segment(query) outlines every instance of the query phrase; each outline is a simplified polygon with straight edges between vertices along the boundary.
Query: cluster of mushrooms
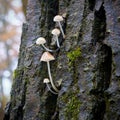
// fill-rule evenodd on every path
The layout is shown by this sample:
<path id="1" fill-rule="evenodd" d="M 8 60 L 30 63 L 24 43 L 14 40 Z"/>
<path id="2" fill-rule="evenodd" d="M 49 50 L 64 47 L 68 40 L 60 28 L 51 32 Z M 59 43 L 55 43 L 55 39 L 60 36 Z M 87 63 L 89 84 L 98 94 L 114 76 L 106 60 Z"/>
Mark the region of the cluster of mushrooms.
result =
<path id="1" fill-rule="evenodd" d="M 54 94 L 58 94 L 59 90 L 58 89 L 55 85 L 52 78 L 50 68 L 50 61 L 55 60 L 54 56 L 49 52 L 54 52 L 58 50 L 52 50 L 46 47 L 45 45 L 46 41 L 45 38 L 41 37 L 40 37 L 36 40 L 36 44 L 38 45 L 42 45 L 42 47 L 47 51 L 43 53 L 41 57 L 40 61 L 46 62 L 47 64 L 49 79 L 48 78 L 44 78 L 43 83 L 45 83 L 47 86 L 50 92 Z M 58 23 L 60 30 L 58 29 L 57 28 L 53 29 L 51 33 L 52 33 L 54 38 L 55 38 L 56 46 L 57 44 L 58 49 L 60 49 L 60 45 L 58 37 L 59 37 L 60 33 L 61 30 L 61 32 L 64 39 L 65 37 L 65 36 L 62 26 L 60 22 L 64 20 L 62 16 L 58 15 L 56 15 L 53 20 L 53 21 Z M 59 84 L 60 87 L 61 81 L 59 81 L 58 85 Z M 52 85 L 52 90 L 51 88 Z M 50 85 L 51 83 L 51 87 Z"/>

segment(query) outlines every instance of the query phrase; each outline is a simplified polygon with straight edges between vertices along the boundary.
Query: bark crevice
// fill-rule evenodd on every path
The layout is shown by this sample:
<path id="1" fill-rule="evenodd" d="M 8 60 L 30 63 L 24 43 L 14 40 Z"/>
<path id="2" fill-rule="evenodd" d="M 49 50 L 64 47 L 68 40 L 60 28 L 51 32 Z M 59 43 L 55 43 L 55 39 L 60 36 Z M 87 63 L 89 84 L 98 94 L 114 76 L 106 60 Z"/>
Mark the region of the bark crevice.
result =
<path id="1" fill-rule="evenodd" d="M 92 32 L 92 41 L 91 41 L 93 45 L 96 45 L 97 42 L 103 42 L 104 38 L 105 38 L 106 24 L 106 17 L 104 8 L 103 3 L 102 5 L 98 11 L 96 10 L 95 9 L 94 16 L 94 20 Z"/>
<path id="2" fill-rule="evenodd" d="M 93 80 L 94 87 L 90 92 L 93 96 L 93 106 L 90 114 L 88 118 L 88 120 L 102 120 L 104 119 L 104 115 L 106 110 L 106 105 L 107 107 L 105 92 L 109 87 L 111 78 L 112 64 L 112 49 L 108 45 L 104 44 L 104 42 L 106 31 L 106 17 L 104 8 L 103 3 L 102 5 L 98 11 L 96 9 L 94 15 L 95 16 L 94 19 L 92 34 L 93 41 L 92 42 L 96 47 L 96 52 L 95 50 L 96 58 L 96 68 L 94 82 Z"/>

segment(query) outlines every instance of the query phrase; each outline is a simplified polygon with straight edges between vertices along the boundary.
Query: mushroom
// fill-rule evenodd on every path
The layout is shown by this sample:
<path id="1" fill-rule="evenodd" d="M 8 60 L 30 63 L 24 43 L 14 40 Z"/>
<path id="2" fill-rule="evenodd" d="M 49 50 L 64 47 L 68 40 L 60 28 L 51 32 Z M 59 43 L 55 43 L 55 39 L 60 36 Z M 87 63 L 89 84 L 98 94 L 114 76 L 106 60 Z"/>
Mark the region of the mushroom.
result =
<path id="1" fill-rule="evenodd" d="M 65 37 L 65 35 L 60 22 L 63 21 L 63 17 L 59 15 L 56 15 L 53 20 L 54 22 L 58 22 L 59 26 L 63 36 L 64 39 Z"/>
<path id="2" fill-rule="evenodd" d="M 39 37 L 36 41 L 37 46 L 38 45 L 42 45 L 44 49 L 50 52 L 53 52 L 53 50 L 51 50 L 45 47 L 45 45 L 44 45 L 46 42 L 45 38 L 41 37 Z"/>
<path id="3" fill-rule="evenodd" d="M 67 14 L 68 13 L 63 13 L 62 16 L 64 18 L 66 18 Z"/>
<path id="4" fill-rule="evenodd" d="M 48 83 L 50 82 L 48 78 L 45 78 L 43 81 L 43 83 L 46 83 L 47 87 L 50 92 L 54 94 L 59 94 L 57 93 L 52 90 L 51 89 Z"/>
<path id="5" fill-rule="evenodd" d="M 64 79 L 59 79 L 57 82 L 58 86 L 61 86 L 61 84 L 63 80 Z"/>
<path id="6" fill-rule="evenodd" d="M 58 37 L 60 34 L 60 30 L 56 28 L 54 29 L 53 29 L 51 33 L 55 36 L 57 43 L 57 45 L 60 49 L 60 45 L 59 42 Z"/>
<path id="7" fill-rule="evenodd" d="M 55 60 L 54 56 L 53 56 L 48 52 L 44 52 L 40 60 L 41 61 L 47 62 L 48 72 L 51 84 L 53 88 L 56 92 L 60 92 L 59 91 L 54 84 L 53 80 L 52 79 L 50 68 L 50 66 L 49 62 L 53 60 Z"/>

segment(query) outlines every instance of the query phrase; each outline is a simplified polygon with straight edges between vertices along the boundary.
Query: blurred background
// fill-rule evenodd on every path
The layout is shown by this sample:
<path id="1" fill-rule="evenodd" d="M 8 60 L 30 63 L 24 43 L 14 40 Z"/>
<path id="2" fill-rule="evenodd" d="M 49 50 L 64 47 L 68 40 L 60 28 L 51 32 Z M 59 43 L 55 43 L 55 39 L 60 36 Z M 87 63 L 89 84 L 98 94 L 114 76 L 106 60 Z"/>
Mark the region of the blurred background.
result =
<path id="1" fill-rule="evenodd" d="M 24 17 L 26 13 L 25 12 L 27 0 L 22 0 L 24 1 L 18 0 L 0 0 L 0 120 L 3 120 L 4 113 L 4 109 L 6 104 L 9 100 L 10 98 L 10 94 L 12 83 L 12 77 L 13 73 L 17 66 L 19 50 L 21 35 L 22 29 L 22 25 L 24 21 L 25 23 L 25 17 Z"/>

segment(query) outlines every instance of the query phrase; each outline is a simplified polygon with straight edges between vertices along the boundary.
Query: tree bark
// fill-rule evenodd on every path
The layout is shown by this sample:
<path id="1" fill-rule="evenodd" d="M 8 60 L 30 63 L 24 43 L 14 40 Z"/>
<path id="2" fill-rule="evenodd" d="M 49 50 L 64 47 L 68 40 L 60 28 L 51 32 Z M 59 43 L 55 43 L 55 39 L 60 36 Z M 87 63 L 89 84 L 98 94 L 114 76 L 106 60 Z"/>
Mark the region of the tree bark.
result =
<path id="1" fill-rule="evenodd" d="M 5 120 L 120 120 L 120 52 L 120 1 L 118 0 L 73 0 L 28 0 L 27 18 L 27 22 L 23 26 L 23 32 L 21 40 L 20 53 L 19 55 L 18 66 L 14 73 L 14 77 L 12 89 L 11 94 L 11 98 L 10 102 L 6 107 Z M 67 15 L 62 25 L 64 29 L 66 37 L 64 40 L 61 34 L 59 38 L 61 47 L 59 51 L 52 53 L 56 59 L 51 63 L 51 71 L 53 79 L 56 82 L 62 79 L 62 83 L 58 95 L 52 94 L 47 88 L 43 81 L 44 78 L 48 77 L 47 67 L 46 63 L 40 61 L 41 56 L 45 50 L 41 46 L 37 46 L 35 43 L 36 39 L 41 36 L 45 37 L 47 40 L 47 47 L 54 49 L 56 49 L 56 45 L 51 45 L 52 39 L 51 30 L 55 27 L 59 26 L 53 21 L 53 17 L 58 14 L 62 15 L 62 14 L 66 13 Z"/>

